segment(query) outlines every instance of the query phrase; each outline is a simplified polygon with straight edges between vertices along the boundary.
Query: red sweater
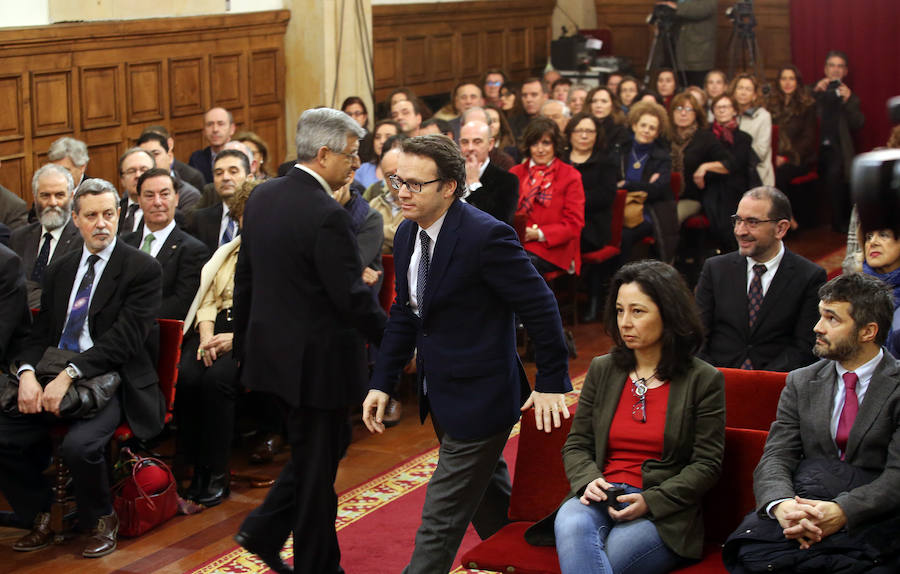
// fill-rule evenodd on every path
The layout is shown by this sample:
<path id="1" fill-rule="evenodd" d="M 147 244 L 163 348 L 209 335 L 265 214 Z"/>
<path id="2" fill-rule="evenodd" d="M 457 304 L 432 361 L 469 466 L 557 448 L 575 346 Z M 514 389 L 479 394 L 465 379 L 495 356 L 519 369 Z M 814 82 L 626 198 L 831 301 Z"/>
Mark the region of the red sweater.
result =
<path id="1" fill-rule="evenodd" d="M 670 384 L 665 384 L 656 388 L 648 390 L 645 396 L 646 422 L 642 423 L 631 414 L 638 400 L 632 391 L 633 385 L 629 378 L 624 387 L 610 427 L 607 451 L 603 470 L 604 478 L 607 482 L 624 483 L 643 489 L 643 482 L 641 466 L 646 459 L 661 459 L 663 447 L 663 439 Z M 640 420 L 639 411 L 634 415 Z"/>

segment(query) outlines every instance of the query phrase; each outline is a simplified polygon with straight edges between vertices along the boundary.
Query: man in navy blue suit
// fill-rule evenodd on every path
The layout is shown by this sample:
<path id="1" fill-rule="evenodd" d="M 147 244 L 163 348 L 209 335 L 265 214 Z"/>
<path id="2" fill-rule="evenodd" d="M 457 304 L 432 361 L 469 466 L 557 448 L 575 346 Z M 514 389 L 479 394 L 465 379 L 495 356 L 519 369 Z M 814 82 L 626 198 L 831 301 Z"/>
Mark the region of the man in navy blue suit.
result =
<path id="1" fill-rule="evenodd" d="M 571 389 L 563 331 L 555 298 L 521 246 L 512 227 L 459 200 L 466 188 L 465 160 L 453 142 L 444 136 L 430 135 L 405 140 L 396 173 L 390 180 L 398 195 L 405 221 L 398 229 L 394 243 L 397 296 L 393 304 L 363 412 L 363 420 L 371 432 L 384 432 L 383 412 L 403 367 L 417 350 L 418 396 L 422 422 L 429 412 L 441 443 L 438 465 L 428 485 L 422 519 L 407 572 L 431 574 L 448 571 L 470 520 L 484 539 L 506 524 L 510 488 L 508 472 L 500 454 L 521 411 L 534 406 L 538 429 L 549 431 L 568 415 L 563 394 Z M 521 318 L 535 343 L 538 369 L 534 392 L 530 388 L 515 347 L 514 314 Z"/>

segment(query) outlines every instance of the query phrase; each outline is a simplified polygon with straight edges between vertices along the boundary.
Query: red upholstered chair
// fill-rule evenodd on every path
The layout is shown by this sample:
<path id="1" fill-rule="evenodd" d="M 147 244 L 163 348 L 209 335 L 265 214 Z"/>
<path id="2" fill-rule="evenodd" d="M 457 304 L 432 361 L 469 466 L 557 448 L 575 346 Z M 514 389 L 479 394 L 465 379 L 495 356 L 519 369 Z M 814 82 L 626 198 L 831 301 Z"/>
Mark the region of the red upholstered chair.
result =
<path id="1" fill-rule="evenodd" d="M 513 522 L 463 555 L 461 560 L 463 568 L 532 574 L 558 574 L 560 570 L 554 547 L 537 547 L 524 541 L 524 532 L 528 527 L 554 510 L 565 496 L 569 488 L 563 469 L 560 451 L 571 421 L 564 421 L 564 428 L 549 434 L 537 431 L 534 427 L 533 413 L 529 412 L 523 417 L 510 504 L 509 517 Z M 677 571 L 692 573 L 726 573 L 721 558 L 721 544 L 755 505 L 752 488 L 752 474 L 761 456 L 767 435 L 766 431 L 727 428 L 725 454 L 720 482 L 704 497 L 704 519 L 707 541 L 702 561 Z"/>
<path id="2" fill-rule="evenodd" d="M 393 255 L 389 254 L 382 254 L 383 276 L 383 280 L 379 294 L 379 301 L 384 310 L 389 313 L 392 304 L 395 297 L 395 272 Z"/>
<path id="3" fill-rule="evenodd" d="M 754 429 L 768 431 L 776 416 L 778 402 L 785 383 L 787 373 L 769 371 L 720 368 L 725 378 L 726 410 L 726 426 L 734 428 Z"/>
<path id="4" fill-rule="evenodd" d="M 778 155 L 779 145 L 779 126 L 775 124 L 772 124 L 771 129 L 771 141 L 770 141 L 772 153 L 772 162 L 773 170 L 777 169 L 776 159 Z"/>
<path id="5" fill-rule="evenodd" d="M 602 263 L 620 254 L 621 252 L 621 242 L 627 190 L 621 189 L 616 191 L 616 196 L 612 206 L 611 231 L 609 244 L 598 250 L 584 253 L 582 253 L 582 264 L 597 264 Z"/>

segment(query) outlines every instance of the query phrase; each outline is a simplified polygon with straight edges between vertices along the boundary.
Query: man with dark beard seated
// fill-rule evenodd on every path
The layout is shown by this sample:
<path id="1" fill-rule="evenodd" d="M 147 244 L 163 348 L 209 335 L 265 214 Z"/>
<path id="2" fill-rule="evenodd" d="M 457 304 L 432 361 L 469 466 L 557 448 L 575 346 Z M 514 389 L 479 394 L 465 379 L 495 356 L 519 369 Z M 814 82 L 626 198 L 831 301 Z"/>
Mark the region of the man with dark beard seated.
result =
<path id="1" fill-rule="evenodd" d="M 74 189 L 73 178 L 67 169 L 55 164 L 46 164 L 35 172 L 32 181 L 32 188 L 36 213 L 38 221 L 15 230 L 10 237 L 10 247 L 22 259 L 28 292 L 28 303 L 31 308 L 40 308 L 41 284 L 44 271 L 49 264 L 56 261 L 70 251 L 82 248 L 82 239 L 71 219 L 71 206 Z"/>

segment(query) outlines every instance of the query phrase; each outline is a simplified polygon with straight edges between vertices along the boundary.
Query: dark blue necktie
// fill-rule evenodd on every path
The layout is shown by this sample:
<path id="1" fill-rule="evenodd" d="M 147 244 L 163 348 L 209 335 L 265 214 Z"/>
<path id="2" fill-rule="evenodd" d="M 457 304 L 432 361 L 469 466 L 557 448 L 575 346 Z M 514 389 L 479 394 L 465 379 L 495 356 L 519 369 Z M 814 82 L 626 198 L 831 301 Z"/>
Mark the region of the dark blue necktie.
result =
<path id="1" fill-rule="evenodd" d="M 429 249 L 431 240 L 425 230 L 420 230 L 421 254 L 419 262 L 417 278 L 417 287 L 416 292 L 419 315 L 422 315 L 424 296 L 427 280 L 430 264 L 430 251 Z"/>
<path id="2" fill-rule="evenodd" d="M 235 220 L 229 215 L 225 217 L 229 218 L 228 219 L 225 230 L 222 235 L 220 245 L 223 245 L 229 242 L 234 238 L 235 226 Z"/>
<path id="3" fill-rule="evenodd" d="M 46 232 L 43 237 L 44 240 L 37 258 L 31 275 L 31 279 L 39 283 L 42 280 L 43 274 L 48 264 L 49 260 L 52 237 L 51 232 Z"/>
<path id="4" fill-rule="evenodd" d="M 88 315 L 92 287 L 95 276 L 94 265 L 100 258 L 95 254 L 91 254 L 87 259 L 88 268 L 81 282 L 60 340 L 58 348 L 80 352 L 79 338 Z"/>

